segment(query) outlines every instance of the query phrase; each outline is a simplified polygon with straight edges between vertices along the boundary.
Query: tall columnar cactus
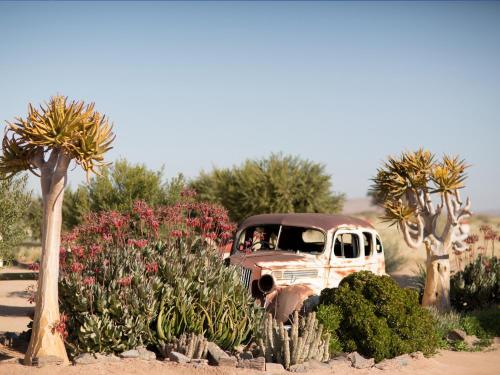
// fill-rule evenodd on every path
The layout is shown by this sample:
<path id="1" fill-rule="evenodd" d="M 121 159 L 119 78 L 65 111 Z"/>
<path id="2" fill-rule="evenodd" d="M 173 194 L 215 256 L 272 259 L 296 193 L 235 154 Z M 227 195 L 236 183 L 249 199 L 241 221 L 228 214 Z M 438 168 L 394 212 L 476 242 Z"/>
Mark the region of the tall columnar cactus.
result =
<path id="1" fill-rule="evenodd" d="M 57 96 L 52 98 L 48 104 L 37 109 L 30 104 L 26 118 L 17 118 L 12 124 L 8 122 L 2 144 L 2 154 L 0 158 L 0 173 L 2 177 L 9 177 L 21 171 L 28 170 L 40 177 L 43 203 L 42 246 L 41 266 L 38 281 L 33 331 L 25 359 L 25 364 L 32 364 L 34 357 L 55 356 L 64 362 L 68 362 L 63 340 L 56 328 L 59 322 L 58 291 L 59 256 L 63 196 L 67 181 L 67 171 L 71 161 L 75 161 L 89 174 L 104 164 L 104 155 L 111 147 L 114 137 L 111 126 L 105 116 L 94 110 L 94 104 L 86 105 L 82 102 L 68 102 L 66 97 Z"/>
<path id="2" fill-rule="evenodd" d="M 385 209 L 385 220 L 399 227 L 409 248 L 417 249 L 424 245 L 427 252 L 426 268 L 427 272 L 423 301 L 423 306 L 434 306 L 442 312 L 450 309 L 449 289 L 450 285 L 450 251 L 464 251 L 467 247 L 464 241 L 468 235 L 463 226 L 464 220 L 471 215 L 470 209 L 471 203 L 469 198 L 463 203 L 459 192 L 464 186 L 466 163 L 457 157 L 444 156 L 441 161 L 436 161 L 435 156 L 428 151 L 421 149 L 415 152 L 403 152 L 400 157 L 390 157 L 374 178 L 371 193 L 375 201 Z M 444 218 L 444 228 L 439 227 L 440 217 Z M 438 197 L 439 201 L 436 206 L 432 199 L 433 195 Z"/>
<path id="3" fill-rule="evenodd" d="M 278 323 L 269 313 L 263 322 L 262 333 L 262 337 L 258 339 L 259 346 L 266 359 L 266 362 L 274 362 L 281 363 L 287 369 L 296 364 L 301 364 L 308 360 L 313 359 L 321 361 L 325 361 L 329 359 L 329 345 L 330 337 L 329 333 L 323 334 L 323 325 L 319 324 L 313 311 L 305 317 L 299 317 L 298 311 L 295 311 L 289 334 L 282 321 Z"/>

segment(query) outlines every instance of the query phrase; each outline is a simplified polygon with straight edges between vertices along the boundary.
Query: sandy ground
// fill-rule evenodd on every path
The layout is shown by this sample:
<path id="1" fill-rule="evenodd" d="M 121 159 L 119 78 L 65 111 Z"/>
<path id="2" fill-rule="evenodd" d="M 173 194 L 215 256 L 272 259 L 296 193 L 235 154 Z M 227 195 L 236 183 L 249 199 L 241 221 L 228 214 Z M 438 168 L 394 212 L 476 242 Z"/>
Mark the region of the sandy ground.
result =
<path id="1" fill-rule="evenodd" d="M 366 375 L 375 374 L 394 375 L 398 374 L 435 375 L 495 375 L 500 373 L 500 352 L 497 345 L 495 350 L 471 353 L 443 351 L 431 358 L 426 359 L 412 360 L 409 365 L 396 370 L 379 370 L 375 368 L 361 370 L 357 370 L 342 363 L 333 368 L 311 370 L 307 374 L 316 375 L 334 374 L 339 375 Z M 162 375 L 166 374 L 185 375 L 189 374 L 202 375 L 220 374 L 225 375 L 231 374 L 250 375 L 262 374 L 262 372 L 230 368 L 221 368 L 206 366 L 196 368 L 190 365 L 180 365 L 162 361 L 147 362 L 139 360 L 123 360 L 115 363 L 73 366 L 49 366 L 42 368 L 33 368 L 14 363 L 0 364 L 0 375 L 84 375 L 88 374 L 103 375 L 130 375 L 135 374 Z"/>
<path id="2" fill-rule="evenodd" d="M 36 281 L 32 280 L 11 280 L 13 281 L 0 280 L 0 331 L 6 331 L 21 332 L 27 329 L 27 325 L 30 320 L 27 315 L 34 310 L 34 305 L 28 303 L 26 289 L 31 285 L 35 285 Z M 28 271 L 25 269 L 12 267 L 10 268 L 4 268 L 0 271 L 1 273 L 24 272 Z"/>

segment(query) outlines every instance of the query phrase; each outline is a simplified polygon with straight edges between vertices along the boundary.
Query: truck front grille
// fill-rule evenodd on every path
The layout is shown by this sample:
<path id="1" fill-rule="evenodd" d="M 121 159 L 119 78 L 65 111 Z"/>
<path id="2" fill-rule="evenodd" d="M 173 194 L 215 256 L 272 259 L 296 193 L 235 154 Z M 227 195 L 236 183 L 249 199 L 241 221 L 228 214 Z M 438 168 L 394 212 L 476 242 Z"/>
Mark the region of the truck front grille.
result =
<path id="1" fill-rule="evenodd" d="M 243 285 L 247 288 L 249 288 L 252 276 L 252 270 L 247 268 L 241 267 L 240 266 L 241 281 Z"/>

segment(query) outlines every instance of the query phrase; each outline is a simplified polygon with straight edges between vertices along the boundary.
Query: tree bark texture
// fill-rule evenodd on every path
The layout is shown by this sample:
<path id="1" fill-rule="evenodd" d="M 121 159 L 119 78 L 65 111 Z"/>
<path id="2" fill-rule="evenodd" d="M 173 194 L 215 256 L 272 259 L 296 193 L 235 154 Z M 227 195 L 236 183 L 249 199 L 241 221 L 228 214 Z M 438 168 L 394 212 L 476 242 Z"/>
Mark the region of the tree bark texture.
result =
<path id="1" fill-rule="evenodd" d="M 65 154 L 60 154 L 53 150 L 49 160 L 40 166 L 43 203 L 42 250 L 36 297 L 35 313 L 31 338 L 24 362 L 27 366 L 33 364 L 33 359 L 49 356 L 59 357 L 64 363 L 69 363 L 62 335 L 54 330 L 60 318 L 58 296 L 59 256 L 61 237 L 63 195 L 67 180 L 67 170 L 69 163 L 69 159 Z"/>
<path id="2" fill-rule="evenodd" d="M 450 310 L 449 290 L 450 288 L 450 262 L 449 255 L 437 256 L 430 255 L 427 260 L 426 267 L 426 280 L 422 303 L 423 306 L 434 306 L 438 311 L 445 312 Z"/>

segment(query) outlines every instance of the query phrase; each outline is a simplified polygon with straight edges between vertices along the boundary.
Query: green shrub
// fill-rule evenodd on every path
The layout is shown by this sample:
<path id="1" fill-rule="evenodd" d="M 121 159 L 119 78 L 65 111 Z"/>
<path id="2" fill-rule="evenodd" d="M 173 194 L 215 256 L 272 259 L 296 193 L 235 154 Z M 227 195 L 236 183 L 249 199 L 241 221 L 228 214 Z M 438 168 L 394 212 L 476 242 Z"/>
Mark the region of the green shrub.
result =
<path id="1" fill-rule="evenodd" d="M 443 313 L 438 311 L 435 307 L 429 307 L 428 310 L 434 319 L 436 332 L 440 348 L 450 348 L 450 344 L 447 339 L 447 336 L 450 331 L 456 329 L 463 329 L 461 325 L 461 315 L 453 311 Z"/>
<path id="2" fill-rule="evenodd" d="M 476 336 L 482 339 L 490 339 L 494 337 L 500 337 L 500 305 L 496 305 L 488 308 L 474 311 L 463 314 L 460 321 L 461 326 L 467 334 Z"/>
<path id="3" fill-rule="evenodd" d="M 469 311 L 483 308 L 492 304 L 500 302 L 500 263 L 497 257 L 488 257 L 479 255 L 475 261 L 467 265 L 463 271 L 458 272 L 451 277 L 450 282 L 450 298 L 452 306 L 456 309 L 462 311 Z"/>
<path id="4" fill-rule="evenodd" d="M 452 311 L 446 313 L 442 313 L 433 308 L 428 309 L 436 323 L 436 330 L 439 340 L 439 347 L 446 349 L 451 349 L 459 351 L 470 351 L 471 349 L 468 345 L 461 341 L 450 342 L 447 338 L 448 334 L 451 330 L 458 329 L 465 331 L 469 335 L 476 335 L 480 340 L 479 344 L 473 350 L 490 345 L 492 338 L 500 335 L 500 306 L 492 306 L 490 308 L 468 312 L 459 313 Z"/>
<path id="5" fill-rule="evenodd" d="M 362 271 L 350 275 L 344 279 L 336 290 L 326 290 L 321 293 L 319 311 L 322 305 L 334 305 L 340 310 L 340 323 L 336 333 L 343 350 L 347 352 L 356 351 L 366 356 L 375 358 L 377 362 L 387 358 L 391 358 L 406 353 L 421 351 L 425 354 L 432 354 L 438 346 L 438 339 L 432 317 L 428 311 L 419 305 L 417 292 L 413 290 L 400 288 L 395 281 L 388 276 L 379 276 L 367 271 Z"/>
<path id="6" fill-rule="evenodd" d="M 329 352 L 333 354 L 338 354 L 342 352 L 342 347 L 339 340 L 337 334 L 342 318 L 340 309 L 336 306 L 332 305 L 321 305 L 317 307 L 316 316 L 318 321 L 322 323 L 324 327 L 325 331 L 330 333 Z"/>

